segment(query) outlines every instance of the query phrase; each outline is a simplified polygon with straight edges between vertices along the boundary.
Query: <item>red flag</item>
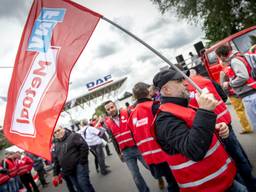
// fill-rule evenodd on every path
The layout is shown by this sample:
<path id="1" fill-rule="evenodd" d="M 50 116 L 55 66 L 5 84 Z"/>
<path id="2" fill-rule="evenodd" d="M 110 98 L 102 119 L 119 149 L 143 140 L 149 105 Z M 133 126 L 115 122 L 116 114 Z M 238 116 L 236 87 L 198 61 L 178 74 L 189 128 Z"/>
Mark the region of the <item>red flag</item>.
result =
<path id="1" fill-rule="evenodd" d="M 67 98 L 68 87 L 68 83 L 71 71 L 78 58 L 89 40 L 101 16 L 99 14 L 68 0 L 35 0 L 30 11 L 22 36 L 15 62 L 14 68 L 8 94 L 8 99 L 4 123 L 4 132 L 9 141 L 23 149 L 47 159 L 51 159 L 50 150 L 53 130 Z"/>

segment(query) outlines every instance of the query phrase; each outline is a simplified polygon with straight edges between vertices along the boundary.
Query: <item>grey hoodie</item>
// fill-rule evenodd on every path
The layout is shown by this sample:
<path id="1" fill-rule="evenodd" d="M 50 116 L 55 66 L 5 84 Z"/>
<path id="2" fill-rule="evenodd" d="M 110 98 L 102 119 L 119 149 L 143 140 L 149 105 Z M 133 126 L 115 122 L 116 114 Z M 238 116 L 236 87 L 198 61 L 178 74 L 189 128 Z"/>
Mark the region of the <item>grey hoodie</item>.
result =
<path id="1" fill-rule="evenodd" d="M 256 92 L 256 90 L 247 85 L 246 83 L 249 78 L 249 74 L 247 70 L 246 66 L 242 61 L 237 58 L 236 59 L 235 53 L 236 55 L 237 51 L 233 51 L 231 55 L 229 57 L 231 67 L 233 70 L 235 74 L 235 77 L 231 79 L 230 80 L 229 85 L 233 88 L 238 96 L 243 97 L 244 97 L 253 93 Z"/>

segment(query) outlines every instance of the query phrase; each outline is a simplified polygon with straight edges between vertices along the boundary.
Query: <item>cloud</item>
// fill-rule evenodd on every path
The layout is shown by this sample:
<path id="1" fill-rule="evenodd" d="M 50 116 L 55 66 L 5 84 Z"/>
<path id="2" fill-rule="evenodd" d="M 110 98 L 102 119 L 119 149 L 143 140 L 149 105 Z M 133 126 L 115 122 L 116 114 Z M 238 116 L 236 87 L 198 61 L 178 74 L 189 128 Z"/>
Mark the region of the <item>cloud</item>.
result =
<path id="1" fill-rule="evenodd" d="M 169 20 L 166 18 L 159 18 L 156 20 L 145 29 L 144 32 L 147 33 L 154 32 L 154 31 L 159 29 L 165 26 L 166 25 L 170 24 Z"/>
<path id="2" fill-rule="evenodd" d="M 96 52 L 95 57 L 99 57 L 103 58 L 116 53 L 117 51 L 118 53 L 119 48 L 118 44 L 114 42 L 107 42 L 109 43 L 102 44 L 97 48 Z"/>
<path id="3" fill-rule="evenodd" d="M 23 21 L 25 18 L 27 14 L 28 10 L 29 9 L 31 4 L 31 0 L 21 1 L 23 0 L 16 1 L 18 0 L 1 0 L 0 13 L 0 19 L 8 19 L 13 18 L 18 20 L 19 21 Z"/>
<path id="4" fill-rule="evenodd" d="M 138 61 L 145 62 L 148 60 L 152 59 L 154 57 L 151 53 L 150 55 L 148 54 L 144 54 L 137 57 L 137 59 Z"/>

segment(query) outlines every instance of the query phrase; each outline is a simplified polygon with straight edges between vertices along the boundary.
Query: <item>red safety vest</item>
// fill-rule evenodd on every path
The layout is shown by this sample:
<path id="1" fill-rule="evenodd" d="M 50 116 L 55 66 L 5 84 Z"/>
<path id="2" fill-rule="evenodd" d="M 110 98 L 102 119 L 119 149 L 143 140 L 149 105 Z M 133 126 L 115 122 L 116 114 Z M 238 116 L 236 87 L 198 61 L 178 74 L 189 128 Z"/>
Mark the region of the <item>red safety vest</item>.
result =
<path id="1" fill-rule="evenodd" d="M 18 175 L 22 175 L 27 173 L 31 171 L 33 166 L 33 161 L 30 157 L 26 156 L 22 157 L 19 161 L 18 159 Z"/>
<path id="2" fill-rule="evenodd" d="M 119 118 L 120 124 L 119 126 L 115 123 L 113 119 L 109 117 L 106 118 L 105 122 L 108 128 L 110 128 L 118 144 L 121 151 L 122 151 L 126 148 L 135 146 L 135 144 L 132 136 L 130 131 L 127 126 L 128 117 L 129 117 L 127 110 L 121 108 Z"/>
<path id="3" fill-rule="evenodd" d="M 17 165 L 13 160 L 9 159 L 5 158 L 7 159 L 4 159 L 4 163 L 7 163 L 9 174 L 10 177 L 15 177 L 17 174 L 18 170 L 18 166 Z"/>
<path id="4" fill-rule="evenodd" d="M 231 116 L 226 105 L 223 101 L 221 97 L 220 97 L 213 84 L 211 81 L 201 76 L 197 75 L 198 76 L 194 76 L 191 78 L 201 89 L 206 88 L 207 88 L 209 92 L 213 94 L 216 100 L 218 100 L 218 104 L 215 109 L 214 111 L 217 116 L 217 123 L 223 122 L 227 124 L 230 124 L 231 122 Z M 190 83 L 188 86 L 188 89 L 190 93 L 192 96 L 190 99 L 189 104 L 190 107 L 198 109 L 197 108 L 199 107 L 194 95 L 195 95 L 196 91 L 196 90 Z"/>
<path id="5" fill-rule="evenodd" d="M 153 164 L 158 164 L 166 161 L 165 156 L 166 158 L 166 153 L 163 152 L 159 145 L 156 141 L 153 135 L 151 134 L 150 129 L 151 126 L 154 118 L 152 111 L 152 106 L 154 102 L 152 101 L 148 101 L 137 104 L 137 105 L 132 112 L 128 121 L 128 128 L 132 131 L 134 140 L 142 155 L 144 159 L 148 165 Z"/>
<path id="6" fill-rule="evenodd" d="M 0 185 L 1 185 L 7 182 L 10 178 L 8 174 L 0 174 Z M 3 169 L 3 166 L 0 165 L 0 169 Z"/>
<path id="7" fill-rule="evenodd" d="M 256 89 L 256 82 L 251 76 L 251 68 L 249 64 L 245 58 L 238 52 L 235 56 L 234 58 L 236 58 L 243 62 L 245 65 L 247 69 L 249 76 L 249 78 L 246 83 L 248 86 L 254 89 Z M 229 61 L 229 65 L 224 68 L 224 73 L 230 78 L 228 79 L 232 79 L 236 77 L 235 73 L 230 65 L 232 64 Z"/>
<path id="8" fill-rule="evenodd" d="M 224 149 L 224 148 L 215 135 L 213 135 L 212 142 L 210 146 L 208 151 L 203 159 L 197 162 L 193 161 L 185 156 L 181 154 L 168 155 L 167 161 L 179 187 L 181 192 L 223 192 L 228 189 L 229 189 L 233 182 L 234 178 L 236 174 L 236 168 L 234 163 L 228 155 Z M 189 128 L 191 128 L 195 117 L 195 110 L 181 106 L 171 103 L 167 103 L 160 106 L 159 111 L 167 112 L 172 114 L 178 118 L 184 120 Z"/>

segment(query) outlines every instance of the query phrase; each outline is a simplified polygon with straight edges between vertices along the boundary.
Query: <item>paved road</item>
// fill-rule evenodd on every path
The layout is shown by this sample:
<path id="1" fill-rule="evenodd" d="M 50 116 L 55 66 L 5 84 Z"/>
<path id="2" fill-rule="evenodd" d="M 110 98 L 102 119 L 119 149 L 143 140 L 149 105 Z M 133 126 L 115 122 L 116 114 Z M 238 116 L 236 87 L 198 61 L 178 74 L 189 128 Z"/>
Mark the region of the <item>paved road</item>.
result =
<path id="1" fill-rule="evenodd" d="M 121 162 L 115 153 L 113 147 L 111 147 L 113 154 L 112 156 L 106 158 L 107 164 L 111 166 L 112 171 L 108 176 L 103 176 L 96 172 L 95 170 L 92 156 L 89 157 L 90 163 L 90 171 L 91 169 L 90 175 L 93 186 L 94 184 L 96 192 L 137 192 L 135 185 L 129 172 L 125 164 Z M 250 134 L 246 134 L 242 135 L 238 133 L 241 126 L 237 120 L 237 116 L 236 116 L 231 108 L 231 112 L 233 117 L 233 126 L 236 133 L 240 141 L 248 155 L 251 161 L 254 166 L 256 165 L 256 133 Z M 156 180 L 154 180 L 150 174 L 145 168 L 141 166 L 141 170 L 144 177 L 152 192 L 156 192 L 160 191 L 157 184 Z M 50 185 L 46 188 L 41 191 L 48 192 L 68 192 L 67 187 L 63 184 L 56 188 Z M 256 172 L 254 168 L 254 175 L 256 175 Z M 50 176 L 48 179 L 50 180 Z"/>

